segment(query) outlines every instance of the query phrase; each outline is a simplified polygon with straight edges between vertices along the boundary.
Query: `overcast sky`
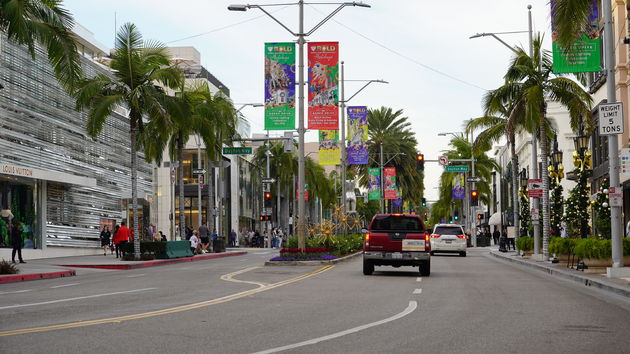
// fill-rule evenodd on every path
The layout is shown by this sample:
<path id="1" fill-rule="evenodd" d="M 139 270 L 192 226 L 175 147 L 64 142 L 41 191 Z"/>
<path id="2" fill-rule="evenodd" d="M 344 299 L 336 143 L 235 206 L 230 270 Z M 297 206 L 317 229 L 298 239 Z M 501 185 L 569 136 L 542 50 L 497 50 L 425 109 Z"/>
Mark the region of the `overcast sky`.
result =
<path id="1" fill-rule="evenodd" d="M 384 79 L 390 84 L 373 84 L 348 103 L 376 108 L 386 106 L 395 110 L 402 109 L 411 122 L 419 143 L 418 149 L 425 154 L 426 159 L 437 159 L 441 151 L 448 148 L 448 137 L 437 137 L 438 132 L 460 131 L 464 120 L 481 115 L 480 100 L 485 91 L 500 86 L 511 54 L 510 50 L 492 37 L 469 39 L 471 35 L 480 32 L 527 31 L 527 5 L 531 3 L 534 30 L 545 32 L 545 46 L 550 48 L 549 0 L 460 0 L 438 1 L 400 0 L 364 0 L 372 8 L 346 7 L 309 37 L 309 41 L 338 41 L 340 45 L 340 59 L 345 61 L 345 80 Z M 110 48 L 114 46 L 115 24 L 135 23 L 145 38 L 158 40 L 169 46 L 195 46 L 201 53 L 202 65 L 229 87 L 232 99 L 237 103 L 262 102 L 264 98 L 263 67 L 263 46 L 265 42 L 279 42 L 295 40 L 288 32 L 256 9 L 245 12 L 229 12 L 227 5 L 241 2 L 237 0 L 110 0 L 106 1 L 66 0 L 63 5 L 74 15 L 75 20 L 93 32 L 98 41 Z M 442 168 L 436 163 L 426 163 L 425 194 L 429 201 L 437 199 L 437 186 Z M 334 9 L 334 5 L 307 5 L 305 9 L 305 30 L 309 30 Z M 269 7 L 270 12 L 296 33 L 298 28 L 297 6 Z M 252 123 L 252 133 L 263 132 L 263 109 L 247 107 L 242 111 Z M 502 39 L 510 44 L 527 46 L 528 36 L 523 33 L 501 35 Z M 346 82 L 347 98 L 361 87 L 362 83 Z M 309 131 L 306 141 L 317 141 L 317 135 Z M 269 4 L 277 2 L 261 0 L 255 4 Z"/>

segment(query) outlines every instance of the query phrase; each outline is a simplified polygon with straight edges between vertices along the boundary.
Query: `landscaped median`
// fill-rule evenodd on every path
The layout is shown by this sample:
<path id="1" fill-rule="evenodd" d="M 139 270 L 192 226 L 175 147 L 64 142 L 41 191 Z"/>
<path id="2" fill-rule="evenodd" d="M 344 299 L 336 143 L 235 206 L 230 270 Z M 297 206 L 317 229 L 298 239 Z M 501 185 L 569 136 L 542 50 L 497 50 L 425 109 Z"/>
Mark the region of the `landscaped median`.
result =
<path id="1" fill-rule="evenodd" d="M 197 255 L 192 257 L 188 257 L 169 259 L 163 259 L 147 261 L 127 262 L 108 264 L 64 264 L 59 266 L 71 267 L 105 269 L 113 269 L 126 270 L 150 267 L 166 265 L 178 263 L 189 262 L 211 259 L 243 255 L 248 253 L 245 251 L 237 251 L 235 252 L 228 252 L 211 254 Z"/>
<path id="2" fill-rule="evenodd" d="M 359 234 L 347 234 L 349 235 L 325 236 L 317 236 L 306 239 L 306 247 L 303 251 L 297 248 L 297 237 L 290 238 L 288 242 L 288 247 L 280 250 L 280 255 L 272 258 L 264 264 L 267 265 L 315 265 L 335 263 L 352 258 L 361 254 L 360 250 L 363 248 L 363 236 Z"/>

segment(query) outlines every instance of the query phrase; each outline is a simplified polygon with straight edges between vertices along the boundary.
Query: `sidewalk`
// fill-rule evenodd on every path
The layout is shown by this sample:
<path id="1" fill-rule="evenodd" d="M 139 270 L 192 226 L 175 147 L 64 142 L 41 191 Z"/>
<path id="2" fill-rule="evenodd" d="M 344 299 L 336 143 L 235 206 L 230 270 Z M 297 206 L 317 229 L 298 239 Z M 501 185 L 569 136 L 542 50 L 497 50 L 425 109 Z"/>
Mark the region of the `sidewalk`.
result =
<path id="1" fill-rule="evenodd" d="M 497 247 L 488 248 L 490 252 L 489 256 L 521 265 L 544 272 L 554 277 L 577 282 L 589 287 L 594 287 L 623 296 L 630 299 L 630 278 L 608 278 L 605 273 L 592 273 L 580 271 L 566 267 L 566 263 L 560 263 L 554 264 L 550 262 L 541 262 L 522 257 L 514 251 L 506 252 L 499 252 Z"/>
<path id="2" fill-rule="evenodd" d="M 233 250 L 222 253 L 212 253 L 181 258 L 144 261 L 122 261 L 109 254 L 105 256 L 101 255 L 78 256 L 70 257 L 48 258 L 29 260 L 23 264 L 17 263 L 16 266 L 20 271 L 18 274 L 0 275 L 0 284 L 32 280 L 56 278 L 74 276 L 78 273 L 87 273 L 96 271 L 117 270 L 126 270 L 158 266 L 211 259 L 243 255 L 248 253 L 245 251 Z M 80 268 L 76 270 L 67 268 Z"/>

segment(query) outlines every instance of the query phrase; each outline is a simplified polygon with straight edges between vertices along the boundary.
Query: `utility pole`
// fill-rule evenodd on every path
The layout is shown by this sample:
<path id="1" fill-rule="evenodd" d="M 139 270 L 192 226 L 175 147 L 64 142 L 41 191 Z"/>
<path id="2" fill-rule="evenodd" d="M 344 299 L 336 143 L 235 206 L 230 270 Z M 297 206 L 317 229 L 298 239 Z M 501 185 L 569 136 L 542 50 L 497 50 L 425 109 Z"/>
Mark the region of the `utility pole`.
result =
<path id="1" fill-rule="evenodd" d="M 531 139 L 531 153 L 532 157 L 531 166 L 531 178 L 538 179 L 538 167 L 537 156 L 538 152 L 537 143 L 537 136 L 538 132 L 533 132 Z M 542 261 L 540 250 L 540 220 L 532 220 L 534 241 L 534 259 Z M 529 36 L 529 54 L 533 61 L 533 43 L 532 20 L 531 10 L 532 6 L 528 4 L 528 14 Z M 540 207 L 540 202 L 538 198 L 532 198 L 532 207 L 538 211 Z M 520 229 L 519 225 L 516 225 L 517 229 L 517 237 L 520 237 Z M 541 215 L 540 211 L 537 215 Z"/>
<path id="2" fill-rule="evenodd" d="M 602 0 L 605 23 L 604 30 L 605 65 L 606 73 L 607 103 L 616 103 L 615 78 L 615 59 L 614 52 L 616 47 L 614 43 L 613 20 L 612 15 L 611 0 Z M 612 250 L 612 268 L 623 268 L 623 253 L 622 240 L 623 234 L 621 214 L 621 207 L 617 206 L 611 206 L 611 228 Z M 619 176 L 618 139 L 617 135 L 612 135 L 608 137 L 608 149 L 609 167 L 610 187 L 614 187 L 617 190 L 621 190 L 619 184 Z M 613 269 L 609 268 L 607 273 L 610 278 L 613 274 Z"/>
<path id="3" fill-rule="evenodd" d="M 345 115 L 346 113 L 345 94 L 344 61 L 341 61 L 341 73 L 340 92 L 341 98 L 340 102 L 341 114 L 341 158 L 342 196 L 341 200 L 342 208 L 342 213 L 345 214 L 346 210 L 346 177 L 347 159 L 345 127 Z"/>
<path id="4" fill-rule="evenodd" d="M 380 183 L 380 187 L 381 209 L 381 214 L 384 214 L 385 212 L 384 185 L 384 171 L 383 164 L 384 166 L 383 159 L 384 159 L 383 152 L 383 147 L 382 142 L 379 144 L 380 148 L 380 177 L 379 179 Z"/>

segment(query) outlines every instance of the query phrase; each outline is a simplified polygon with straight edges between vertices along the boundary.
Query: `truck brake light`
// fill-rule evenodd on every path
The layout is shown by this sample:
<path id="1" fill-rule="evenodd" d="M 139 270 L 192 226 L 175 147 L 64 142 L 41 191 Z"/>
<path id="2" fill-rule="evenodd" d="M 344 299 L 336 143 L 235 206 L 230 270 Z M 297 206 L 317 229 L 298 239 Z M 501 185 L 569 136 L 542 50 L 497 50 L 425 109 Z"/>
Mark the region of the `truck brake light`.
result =
<path id="1" fill-rule="evenodd" d="M 365 245 L 368 246 L 369 246 L 369 241 L 370 235 L 371 234 L 367 233 L 365 235 Z"/>
<path id="2" fill-rule="evenodd" d="M 429 240 L 430 238 L 428 233 L 425 233 L 425 251 L 428 252 L 430 251 L 430 246 L 431 248 Z"/>

